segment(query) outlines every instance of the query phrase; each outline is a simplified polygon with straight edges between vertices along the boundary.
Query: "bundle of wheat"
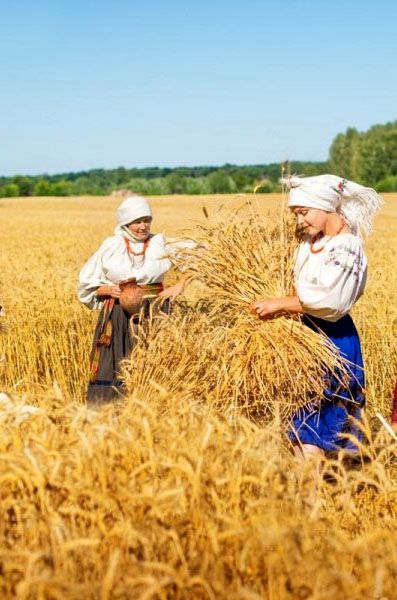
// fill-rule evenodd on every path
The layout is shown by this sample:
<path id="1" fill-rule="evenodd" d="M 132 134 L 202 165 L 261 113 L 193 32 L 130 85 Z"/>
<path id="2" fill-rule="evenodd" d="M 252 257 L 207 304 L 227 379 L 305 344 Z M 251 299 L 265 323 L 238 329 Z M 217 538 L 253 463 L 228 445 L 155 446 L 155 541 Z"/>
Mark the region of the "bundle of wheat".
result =
<path id="1" fill-rule="evenodd" d="M 316 402 L 322 397 L 324 386 L 324 373 L 330 370 L 339 378 L 343 376 L 343 364 L 335 349 L 325 336 L 308 328 L 298 316 L 284 315 L 262 321 L 250 313 L 249 306 L 258 298 L 285 295 L 292 291 L 292 263 L 295 243 L 291 234 L 292 223 L 261 214 L 259 210 L 249 205 L 231 214 L 223 210 L 214 219 L 199 225 L 188 235 L 196 241 L 196 247 L 180 251 L 179 258 L 206 287 L 208 306 L 205 313 L 177 311 L 171 319 L 156 321 L 150 326 L 150 334 L 140 343 L 126 367 L 125 377 L 129 389 L 146 391 L 152 386 L 174 391 L 188 386 L 191 393 L 214 404 L 230 417 L 234 417 L 241 409 L 258 419 L 273 417 L 277 414 L 284 418 L 309 402 Z"/>

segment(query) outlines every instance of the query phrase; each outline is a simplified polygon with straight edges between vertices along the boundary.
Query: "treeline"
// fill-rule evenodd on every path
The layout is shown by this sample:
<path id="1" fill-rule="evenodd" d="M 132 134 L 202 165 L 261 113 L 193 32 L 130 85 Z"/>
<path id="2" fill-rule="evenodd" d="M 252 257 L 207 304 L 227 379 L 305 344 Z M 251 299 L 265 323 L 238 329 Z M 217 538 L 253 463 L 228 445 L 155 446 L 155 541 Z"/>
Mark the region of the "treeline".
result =
<path id="1" fill-rule="evenodd" d="M 365 132 L 360 132 L 353 128 L 349 128 L 345 133 L 337 135 L 331 146 L 329 164 L 331 171 L 347 178 L 375 188 L 380 192 L 397 192 L 397 120 L 383 125 L 375 125 Z"/>
<path id="2" fill-rule="evenodd" d="M 260 185 L 259 191 L 265 193 L 279 191 L 280 166 L 278 162 L 273 164 L 241 166 L 227 164 L 221 167 L 209 166 L 168 168 L 150 167 L 140 169 L 136 168 L 98 169 L 53 175 L 0 177 L 0 197 L 38 196 L 101 195 L 107 195 L 119 189 L 126 189 L 132 192 L 147 195 L 178 194 L 201 194 L 251 192 L 255 186 Z M 329 160 L 324 162 L 313 162 L 291 161 L 290 166 L 291 172 L 308 176 L 332 172 L 375 188 L 379 191 L 397 191 L 397 121 L 383 125 L 376 125 L 364 133 L 352 128 L 336 136 L 331 146 Z"/>
<path id="3" fill-rule="evenodd" d="M 36 176 L 15 176 L 11 178 L 0 178 L 0 197 L 35 196 L 103 195 L 107 195 L 118 189 L 127 189 L 135 193 L 150 195 L 177 194 L 206 194 L 244 192 L 252 191 L 255 186 L 260 184 L 260 192 L 267 193 L 279 190 L 280 164 L 276 163 L 265 165 L 238 166 L 229 164 L 220 167 L 191 167 L 165 168 L 153 167 L 140 169 L 134 168 L 129 169 L 122 167 L 110 170 L 99 169 L 83 172 Z M 296 161 L 291 163 L 291 169 L 295 172 L 304 173 L 308 175 L 326 172 L 326 162 L 302 162 Z"/>

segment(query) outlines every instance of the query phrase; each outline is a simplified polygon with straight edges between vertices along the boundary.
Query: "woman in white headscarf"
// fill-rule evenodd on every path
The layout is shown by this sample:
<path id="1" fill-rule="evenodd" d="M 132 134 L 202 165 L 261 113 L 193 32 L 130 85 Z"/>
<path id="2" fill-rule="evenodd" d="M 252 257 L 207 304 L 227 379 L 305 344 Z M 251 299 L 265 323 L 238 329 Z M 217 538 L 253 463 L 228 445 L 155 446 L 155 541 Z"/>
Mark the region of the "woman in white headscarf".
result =
<path id="1" fill-rule="evenodd" d="M 122 390 L 122 381 L 120 377 L 120 362 L 130 354 L 136 338 L 131 330 L 131 325 L 136 333 L 141 317 L 149 316 L 151 302 L 158 297 L 161 308 L 165 313 L 169 312 L 169 302 L 175 299 L 183 290 L 189 278 L 187 274 L 183 275 L 178 283 L 164 290 L 163 283 L 164 275 L 170 270 L 172 263 L 169 257 L 173 248 L 167 246 L 163 234 L 151 234 L 152 211 L 149 202 L 144 198 L 137 196 L 125 199 L 117 210 L 117 219 L 118 223 L 113 236 L 105 240 L 95 254 L 89 259 L 80 272 L 78 294 L 79 300 L 89 308 L 100 310 L 92 347 L 90 380 L 87 393 L 87 402 L 92 403 L 101 403 L 119 397 Z M 124 291 L 127 287 L 126 282 L 134 287 L 143 301 L 131 315 L 123 298 Z"/>
<path id="2" fill-rule="evenodd" d="M 315 408 L 311 405 L 294 415 L 289 435 L 297 455 L 307 457 L 313 454 L 341 449 L 356 450 L 355 442 L 342 435 L 348 433 L 360 438 L 360 431 L 353 421 L 361 419 L 361 410 L 364 405 L 364 371 L 359 336 L 348 312 L 364 292 L 367 276 L 367 261 L 364 251 L 361 233 L 370 233 L 374 214 L 381 204 L 381 199 L 374 190 L 333 175 L 324 175 L 316 177 L 291 177 L 283 181 L 289 190 L 289 206 L 297 218 L 298 229 L 303 239 L 297 251 L 294 270 L 296 294 L 288 297 L 260 299 L 251 307 L 260 319 L 288 312 L 303 314 L 304 322 L 313 329 L 323 331 L 335 345 L 343 357 L 349 361 L 348 370 L 349 380 L 341 382 L 340 378 L 329 376 L 324 394 L 324 400 Z"/>

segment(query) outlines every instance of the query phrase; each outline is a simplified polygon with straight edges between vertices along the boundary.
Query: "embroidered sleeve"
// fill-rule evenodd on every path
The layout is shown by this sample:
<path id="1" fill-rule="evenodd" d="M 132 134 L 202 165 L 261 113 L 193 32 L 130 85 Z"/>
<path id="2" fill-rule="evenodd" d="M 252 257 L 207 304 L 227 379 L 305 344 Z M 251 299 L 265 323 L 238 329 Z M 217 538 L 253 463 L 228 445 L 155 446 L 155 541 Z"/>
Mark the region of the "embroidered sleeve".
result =
<path id="1" fill-rule="evenodd" d="M 347 245 L 341 245 L 337 246 L 332 246 L 325 256 L 325 265 L 338 268 L 347 273 L 352 275 L 358 279 L 362 273 L 363 269 L 362 251 L 361 248 L 352 248 Z"/>

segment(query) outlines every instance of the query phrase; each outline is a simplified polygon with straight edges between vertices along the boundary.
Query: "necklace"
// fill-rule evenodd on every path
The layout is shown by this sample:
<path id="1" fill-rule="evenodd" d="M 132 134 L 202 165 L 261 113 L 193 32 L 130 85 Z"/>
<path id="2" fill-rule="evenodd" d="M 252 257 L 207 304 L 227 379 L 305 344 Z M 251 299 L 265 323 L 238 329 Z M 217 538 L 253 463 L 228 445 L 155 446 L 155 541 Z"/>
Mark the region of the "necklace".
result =
<path id="1" fill-rule="evenodd" d="M 324 250 L 326 243 L 326 242 L 319 248 L 315 249 L 314 244 L 320 239 L 324 237 L 324 236 L 323 232 L 320 232 L 314 236 L 313 237 L 311 241 L 310 247 L 310 251 L 312 254 L 316 254 L 320 253 Z M 340 233 L 342 231 L 346 224 L 345 220 L 342 216 L 341 219 L 341 223 L 339 228 L 336 232 L 336 233 L 331 236 L 329 236 L 330 238 L 334 237 Z"/>
<path id="2" fill-rule="evenodd" d="M 135 252 L 132 250 L 130 241 L 128 238 L 124 237 L 125 244 L 128 254 L 137 257 L 141 256 L 144 258 L 141 260 L 144 260 L 147 248 L 148 248 L 150 237 L 148 237 L 145 241 L 143 245 L 143 248 L 141 252 Z"/>

